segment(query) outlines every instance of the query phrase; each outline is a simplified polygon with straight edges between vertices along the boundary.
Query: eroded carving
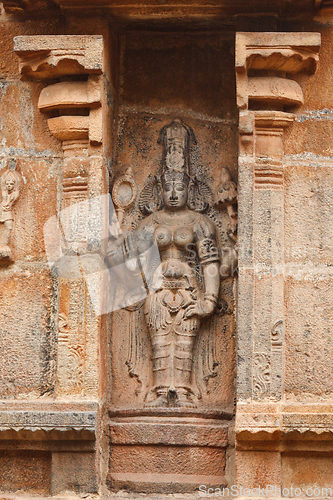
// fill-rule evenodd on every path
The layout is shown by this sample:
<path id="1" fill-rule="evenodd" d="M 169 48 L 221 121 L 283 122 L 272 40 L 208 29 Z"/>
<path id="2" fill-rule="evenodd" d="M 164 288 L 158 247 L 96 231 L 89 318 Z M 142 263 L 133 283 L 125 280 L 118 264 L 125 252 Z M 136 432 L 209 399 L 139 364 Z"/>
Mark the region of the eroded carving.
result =
<path id="1" fill-rule="evenodd" d="M 271 338 L 272 350 L 274 349 L 276 350 L 282 348 L 283 342 L 283 331 L 284 329 L 282 320 L 278 320 L 273 326 L 271 332 Z"/>
<path id="2" fill-rule="evenodd" d="M 270 382 L 271 382 L 271 362 L 270 355 L 266 353 L 254 353 L 254 364 L 253 387 L 253 393 L 256 398 L 264 396 L 268 394 Z"/>
<path id="3" fill-rule="evenodd" d="M 12 261 L 12 252 L 9 245 L 10 237 L 13 226 L 14 215 L 12 210 L 15 203 L 20 196 L 21 184 L 21 177 L 16 170 L 16 162 L 12 160 L 9 163 L 7 170 L 2 175 L 0 179 L 0 186 L 2 198 L 2 201 L 0 205 L 0 263 L 8 263 Z"/>
<path id="4" fill-rule="evenodd" d="M 153 280 L 156 291 L 149 294 L 145 302 L 144 310 L 152 347 L 153 357 L 154 386 L 150 392 L 153 400 L 146 402 L 147 406 L 163 406 L 176 405 L 190 407 L 196 405 L 193 401 L 192 374 L 194 342 L 200 327 L 201 318 L 211 315 L 215 309 L 219 290 L 219 256 L 215 226 L 208 217 L 200 213 L 203 207 L 202 202 L 196 205 L 197 211 L 189 206 L 190 165 L 189 160 L 189 146 L 195 142 L 194 132 L 179 120 L 176 120 L 162 129 L 160 139 L 163 145 L 163 167 L 160 179 L 160 193 L 163 209 L 152 214 L 139 223 L 137 231 L 140 236 L 141 252 L 146 251 L 146 245 L 155 240 L 160 251 L 161 265 L 156 271 Z M 194 189 L 198 184 L 195 179 L 191 179 Z"/>
<path id="5" fill-rule="evenodd" d="M 58 323 L 59 332 L 58 339 L 58 354 L 59 360 L 58 381 L 58 389 L 69 394 L 76 394 L 81 392 L 83 384 L 84 349 L 77 339 L 75 333 L 72 332 L 68 324 L 68 318 L 64 313 L 60 313 Z"/>
<path id="6" fill-rule="evenodd" d="M 133 204 L 137 194 L 137 187 L 133 175 L 132 169 L 128 168 L 125 174 L 117 178 L 112 190 L 112 199 L 115 206 L 116 207 L 118 222 L 121 227 L 124 215 L 126 210 L 128 210 Z"/>

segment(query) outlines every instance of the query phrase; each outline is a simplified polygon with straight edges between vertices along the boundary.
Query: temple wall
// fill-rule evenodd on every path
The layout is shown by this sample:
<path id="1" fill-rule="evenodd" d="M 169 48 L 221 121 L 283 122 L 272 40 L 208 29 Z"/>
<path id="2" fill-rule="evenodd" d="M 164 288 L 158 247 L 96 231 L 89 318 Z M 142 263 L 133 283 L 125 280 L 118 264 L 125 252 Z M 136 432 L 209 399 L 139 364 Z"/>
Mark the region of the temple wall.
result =
<path id="1" fill-rule="evenodd" d="M 125 309 L 96 317 L 85 280 L 79 273 L 68 276 L 51 272 L 45 250 L 43 229 L 46 222 L 63 208 L 64 148 L 49 129 L 46 116 L 38 107 L 41 90 L 62 78 L 33 79 L 20 75 L 19 60 L 13 49 L 13 37 L 35 35 L 103 35 L 103 66 L 101 77 L 102 140 L 88 143 L 88 199 L 107 193 L 115 180 L 131 166 L 138 191 L 142 190 L 149 175 L 154 176 L 161 162 L 161 147 L 156 143 L 161 128 L 179 115 L 195 132 L 197 143 L 191 151 L 191 162 L 214 192 L 220 183 L 220 168 L 226 166 L 237 184 L 239 171 L 238 121 L 235 68 L 235 31 L 252 31 L 251 20 L 239 21 L 239 25 L 210 31 L 154 30 L 117 27 L 115 20 L 109 24 L 105 16 L 79 18 L 54 11 L 51 19 L 37 19 L 6 13 L 2 7 L 0 21 L 0 177 L 14 159 L 23 184 L 13 210 L 13 226 L 9 241 L 13 261 L 0 266 L 0 493 L 58 496 L 64 492 L 109 495 L 111 490 L 126 488 L 123 479 L 113 479 L 125 471 L 131 484 L 127 489 L 143 492 L 183 492 L 168 483 L 178 481 L 181 474 L 192 477 L 183 490 L 197 492 L 202 477 L 211 479 L 213 488 L 236 484 L 245 488 L 273 485 L 282 488 L 333 488 L 332 393 L 333 388 L 332 291 L 333 154 L 333 85 L 332 74 L 333 18 L 321 16 L 312 21 L 283 21 L 269 24 L 271 30 L 321 33 L 318 69 L 310 77 L 304 70 L 292 77 L 303 90 L 304 104 L 290 109 L 297 116 L 283 134 L 283 188 L 278 195 L 257 194 L 254 216 L 262 224 L 254 225 L 245 203 L 240 209 L 242 229 L 238 243 L 243 252 L 253 233 L 258 242 L 276 216 L 282 215 L 280 256 L 282 284 L 267 284 L 261 276 L 253 289 L 245 276 L 225 278 L 221 283 L 221 314 L 206 320 L 195 353 L 201 351 L 214 333 L 214 375 L 209 377 L 201 403 L 207 412 L 229 413 L 216 431 L 215 422 L 209 421 L 217 437 L 212 440 L 200 434 L 203 422 L 189 416 L 190 441 L 180 431 L 166 455 L 161 456 L 163 431 L 156 424 L 170 425 L 161 415 L 153 416 L 157 431 L 145 428 L 126 433 L 126 426 L 133 425 L 119 412 L 145 406 L 144 395 L 151 382 L 149 343 L 141 311 L 134 316 L 141 326 L 144 373 L 141 381 L 128 370 L 129 330 L 133 313 Z M 276 323 L 275 312 L 282 310 L 284 318 L 283 341 L 263 383 L 268 393 L 256 397 L 253 355 L 271 350 L 269 331 Z M 250 172 L 243 169 L 240 179 L 242 200 L 249 199 L 254 191 Z M 149 463 L 148 473 L 167 476 L 161 488 L 137 477 Z M 124 215 L 124 229 L 134 229 L 139 219 L 137 205 Z M 263 263 L 270 240 L 256 247 L 256 258 Z M 65 349 L 68 337 L 79 354 L 71 357 Z M 98 271 L 97 264 L 87 263 L 90 272 Z M 249 317 L 257 333 L 251 337 Z M 223 211 L 221 226 L 226 225 L 227 215 Z M 279 253 L 278 230 L 274 248 Z M 265 29 L 257 19 L 255 29 Z M 277 209 L 268 214 L 266 204 Z M 148 418 L 137 418 L 141 426 Z M 273 293 L 270 303 L 266 292 Z M 216 482 L 223 476 L 223 485 Z"/>
<path id="2" fill-rule="evenodd" d="M 329 60 L 332 44 L 332 27 L 318 22 L 314 29 L 322 34 L 319 66 L 315 75 L 306 82 L 299 80 L 304 89 L 305 103 L 297 112 L 296 121 L 286 134 L 285 143 L 286 164 L 285 207 L 285 231 L 286 295 L 285 299 L 286 315 L 286 326 L 285 393 L 287 401 L 306 401 L 319 403 L 331 400 L 332 388 L 332 358 L 329 354 L 332 349 L 332 332 L 331 281 L 332 249 L 330 234 L 330 229 L 332 222 L 332 122 L 331 118 L 332 100 L 332 81 L 330 77 L 331 65 Z"/>

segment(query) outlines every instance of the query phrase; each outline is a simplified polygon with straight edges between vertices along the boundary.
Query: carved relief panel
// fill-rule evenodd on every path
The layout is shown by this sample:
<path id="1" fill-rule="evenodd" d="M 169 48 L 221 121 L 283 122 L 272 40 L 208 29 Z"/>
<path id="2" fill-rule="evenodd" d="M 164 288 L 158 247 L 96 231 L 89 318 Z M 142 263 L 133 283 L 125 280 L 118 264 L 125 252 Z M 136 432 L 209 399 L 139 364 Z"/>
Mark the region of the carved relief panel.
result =
<path id="1" fill-rule="evenodd" d="M 142 275 L 141 298 L 112 313 L 110 320 L 111 386 L 108 406 L 110 449 L 107 485 L 111 490 L 128 489 L 141 492 L 194 492 L 199 484 L 227 484 L 226 463 L 231 452 L 228 431 L 233 424 L 235 368 L 235 298 L 237 275 L 237 126 L 234 90 L 234 62 L 231 48 L 234 42 L 223 37 L 146 34 L 125 35 L 121 43 L 119 104 L 111 190 L 116 211 L 120 213 L 121 228 L 114 225 L 114 241 L 121 240 L 120 251 L 110 239 L 107 258 L 109 269 L 115 269 L 117 263 L 125 267 L 123 285 L 131 296 L 128 273 Z"/>
<path id="2" fill-rule="evenodd" d="M 129 169 L 134 188 L 127 187 L 131 192 L 138 191 L 135 199 L 120 214 L 124 242 L 120 249 L 110 244 L 106 261 L 109 268 L 131 259 L 133 247 L 140 257 L 154 245 L 158 250 L 158 259 L 147 264 L 142 257 L 138 259 L 138 272 L 142 272 L 146 281 L 146 296 L 135 304 L 112 313 L 111 338 L 112 393 L 110 407 L 115 409 L 144 408 L 223 409 L 233 410 L 235 301 L 234 291 L 237 265 L 237 215 L 236 124 L 233 120 L 234 109 L 227 110 L 227 97 L 214 111 L 213 96 L 209 92 L 198 104 L 192 96 L 182 94 L 181 99 L 187 101 L 188 112 L 161 112 L 161 105 L 156 105 L 156 100 L 162 100 L 162 87 L 166 88 L 166 82 L 159 81 L 150 109 L 157 108 L 156 113 L 124 105 L 120 109 L 112 195 L 115 208 L 119 212 L 118 185 L 122 186 L 123 195 L 126 190 L 124 179 Z M 169 86 L 165 93 L 165 106 L 170 108 L 177 92 Z M 133 99 L 128 87 L 129 81 L 124 78 L 124 101 Z M 214 50 L 223 54 L 226 43 L 215 39 Z M 135 88 L 142 104 L 150 98 L 140 94 L 144 91 L 140 84 Z M 204 120 L 198 111 L 200 107 L 208 112 Z M 124 56 L 128 63 L 132 56 L 131 49 Z M 199 85 L 200 75 L 194 76 L 195 85 Z M 213 72 L 213 78 L 222 78 L 220 73 Z M 219 92 L 233 92 L 220 86 Z M 199 53 L 207 50 L 208 44 L 203 49 L 196 47 Z"/>
<path id="3" fill-rule="evenodd" d="M 10 160 L 8 167 L 2 174 L 0 178 L 0 187 L 2 199 L 0 205 L 0 266 L 12 262 L 13 259 L 12 254 L 12 250 L 10 246 L 10 238 L 13 227 L 14 219 L 14 215 L 13 208 L 20 195 L 22 184 L 21 176 L 16 169 L 16 160 Z"/>
<path id="4" fill-rule="evenodd" d="M 236 189 L 227 170 L 223 172 L 226 179 L 219 188 L 217 195 L 217 205 L 225 202 L 232 214 L 231 223 L 232 229 L 217 226 L 221 216 L 213 206 L 211 190 L 206 182 L 199 180 L 190 162 L 190 148 L 196 141 L 192 128 L 184 124 L 181 119 L 177 118 L 161 129 L 158 142 L 162 145 L 162 166 L 156 176 L 152 176 L 146 181 L 138 201 L 141 217 L 135 231 L 126 237 L 126 249 L 119 255 L 122 247 L 110 244 L 107 261 L 110 268 L 117 265 L 123 255 L 130 257 L 129 248 L 134 248 L 138 254 L 137 265 L 146 268 L 145 276 L 149 290 L 147 297 L 129 311 L 135 318 L 131 317 L 130 336 L 130 355 L 127 361 L 131 374 L 141 380 L 140 372 L 148 371 L 146 366 L 139 367 L 143 353 L 139 353 L 139 346 L 144 342 L 143 329 L 136 330 L 137 323 L 146 326 L 151 350 L 152 385 L 145 395 L 145 405 L 153 407 L 167 406 L 195 407 L 205 381 L 216 375 L 214 356 L 214 333 L 209 331 L 206 342 L 208 356 L 203 353 L 202 347 L 195 353 L 195 347 L 203 319 L 211 317 L 218 307 L 220 285 L 224 270 L 221 264 L 221 248 L 220 241 L 227 230 L 235 232 L 235 212 L 231 204 L 236 202 Z M 158 250 L 148 262 L 146 253 L 155 244 Z M 144 319 L 137 315 L 142 306 Z M 210 323 L 209 330 L 215 327 Z M 116 181 L 115 188 L 120 183 Z"/>

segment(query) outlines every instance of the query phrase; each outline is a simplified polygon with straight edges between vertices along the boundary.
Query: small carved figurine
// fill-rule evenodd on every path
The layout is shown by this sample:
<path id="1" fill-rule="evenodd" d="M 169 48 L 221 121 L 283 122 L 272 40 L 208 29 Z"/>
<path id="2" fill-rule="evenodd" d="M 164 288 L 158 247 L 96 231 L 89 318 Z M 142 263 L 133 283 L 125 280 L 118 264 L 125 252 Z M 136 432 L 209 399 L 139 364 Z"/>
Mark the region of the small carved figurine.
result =
<path id="1" fill-rule="evenodd" d="M 234 206 L 237 202 L 237 189 L 235 183 L 231 179 L 231 175 L 229 171 L 226 167 L 222 167 L 221 172 L 221 182 L 219 186 L 215 195 L 215 206 L 218 208 L 226 208 L 230 219 L 229 236 L 233 240 L 232 235 L 236 232 L 237 224 L 237 213 L 235 210 Z"/>
<path id="2" fill-rule="evenodd" d="M 17 200 L 20 194 L 21 182 L 21 178 L 17 171 L 15 171 L 15 163 L 11 161 L 8 169 L 3 174 L 0 179 L 0 186 L 2 197 L 2 201 L 0 205 L 0 261 L 9 262 L 12 260 L 12 254 L 9 245 L 10 236 L 13 225 L 13 218 L 12 207 Z"/>

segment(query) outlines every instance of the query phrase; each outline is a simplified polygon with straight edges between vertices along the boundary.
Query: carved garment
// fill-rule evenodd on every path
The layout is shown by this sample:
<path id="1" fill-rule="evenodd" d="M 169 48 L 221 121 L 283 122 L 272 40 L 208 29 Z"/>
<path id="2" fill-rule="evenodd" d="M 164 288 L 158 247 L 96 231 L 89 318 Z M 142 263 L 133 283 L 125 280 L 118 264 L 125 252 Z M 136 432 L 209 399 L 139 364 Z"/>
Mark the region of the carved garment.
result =
<path id="1" fill-rule="evenodd" d="M 0 222 L 3 223 L 9 220 L 13 220 L 13 215 L 11 210 L 6 210 L 0 203 Z"/>
<path id="2" fill-rule="evenodd" d="M 161 264 L 154 273 L 153 280 L 155 292 L 149 294 L 145 302 L 144 310 L 150 335 L 153 354 L 153 368 L 156 387 L 181 388 L 191 389 L 191 375 L 193 359 L 194 342 L 200 326 L 200 319 L 196 316 L 185 318 L 185 311 L 188 306 L 195 303 L 199 299 L 203 299 L 204 289 L 198 276 L 198 269 L 205 264 L 218 261 L 219 256 L 214 225 L 208 218 L 195 212 L 185 213 L 183 219 L 177 219 L 162 212 L 157 212 L 141 222 L 140 241 L 146 243 L 154 238 L 160 251 Z"/>

